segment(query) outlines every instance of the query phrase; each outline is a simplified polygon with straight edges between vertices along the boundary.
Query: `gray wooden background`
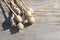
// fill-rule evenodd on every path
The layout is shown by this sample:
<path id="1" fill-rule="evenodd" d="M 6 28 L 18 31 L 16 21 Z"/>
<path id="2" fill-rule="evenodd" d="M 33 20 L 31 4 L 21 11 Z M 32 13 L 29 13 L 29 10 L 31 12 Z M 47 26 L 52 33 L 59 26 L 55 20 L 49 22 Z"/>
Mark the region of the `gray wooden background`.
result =
<path id="1" fill-rule="evenodd" d="M 10 14 L 9 10 L 4 3 L 0 0 L 0 40 L 60 40 L 60 0 L 24 0 L 28 6 L 32 8 L 35 12 L 34 15 L 33 13 L 35 20 L 36 18 L 36 23 L 32 25 L 25 28 L 24 32 L 18 32 L 18 29 L 16 28 L 10 27 L 9 22 L 9 17 L 10 19 L 9 14 L 10 16 L 9 12 Z M 3 31 L 3 29 L 4 29 L 4 30 Z"/>

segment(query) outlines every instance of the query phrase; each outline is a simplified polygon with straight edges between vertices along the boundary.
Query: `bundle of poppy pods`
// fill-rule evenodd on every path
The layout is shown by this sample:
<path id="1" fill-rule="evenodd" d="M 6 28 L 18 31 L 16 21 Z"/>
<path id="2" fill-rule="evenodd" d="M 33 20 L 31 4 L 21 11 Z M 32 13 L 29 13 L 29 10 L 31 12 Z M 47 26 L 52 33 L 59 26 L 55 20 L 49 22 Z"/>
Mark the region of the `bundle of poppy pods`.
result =
<path id="1" fill-rule="evenodd" d="M 28 7 L 24 2 L 23 0 L 9 0 L 9 2 L 6 1 L 8 0 L 4 0 L 4 2 L 7 6 L 9 9 L 10 10 L 12 11 L 12 16 L 10 20 L 11 24 L 11 26 L 16 27 L 20 28 L 19 29 L 19 31 L 24 30 L 24 24 L 28 25 L 25 23 L 30 23 L 31 24 L 35 23 L 35 19 L 34 19 L 32 14 L 35 12 L 31 9 L 33 8 Z"/>

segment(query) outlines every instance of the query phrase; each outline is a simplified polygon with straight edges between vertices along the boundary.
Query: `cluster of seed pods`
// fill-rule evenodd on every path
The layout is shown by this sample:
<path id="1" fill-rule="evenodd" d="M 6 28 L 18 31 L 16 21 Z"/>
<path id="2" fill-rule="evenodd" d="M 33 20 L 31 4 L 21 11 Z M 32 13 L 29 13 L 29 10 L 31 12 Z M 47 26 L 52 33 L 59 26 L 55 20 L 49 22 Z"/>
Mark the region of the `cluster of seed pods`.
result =
<path id="1" fill-rule="evenodd" d="M 18 0 L 20 1 L 16 0 L 12 0 L 9 2 L 11 4 L 8 4 L 8 2 L 5 0 L 4 1 L 4 2 L 7 6 L 12 12 L 12 16 L 10 22 L 11 22 L 11 26 L 16 27 L 20 28 L 19 29 L 19 31 L 25 30 L 24 29 L 24 24 L 28 23 L 32 24 L 35 23 L 35 18 L 34 20 L 33 15 L 31 14 L 35 12 L 31 9 L 33 8 L 28 7 L 24 2 L 23 0 Z"/>

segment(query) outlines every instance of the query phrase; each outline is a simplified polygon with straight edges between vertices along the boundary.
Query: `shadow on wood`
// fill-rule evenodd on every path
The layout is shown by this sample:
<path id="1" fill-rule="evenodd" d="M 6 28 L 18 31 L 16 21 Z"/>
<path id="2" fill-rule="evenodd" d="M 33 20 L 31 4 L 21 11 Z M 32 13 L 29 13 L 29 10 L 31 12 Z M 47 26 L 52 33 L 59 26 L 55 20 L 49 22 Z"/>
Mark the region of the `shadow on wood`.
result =
<path id="1" fill-rule="evenodd" d="M 0 7 L 3 13 L 3 15 L 5 19 L 5 20 L 2 25 L 3 30 L 2 31 L 8 30 L 9 29 L 11 33 L 12 34 L 16 34 L 18 32 L 18 28 L 11 27 L 10 19 L 12 15 L 12 12 L 11 11 L 8 13 L 9 17 L 6 16 L 4 9 L 2 6 L 1 2 L 0 5 Z"/>

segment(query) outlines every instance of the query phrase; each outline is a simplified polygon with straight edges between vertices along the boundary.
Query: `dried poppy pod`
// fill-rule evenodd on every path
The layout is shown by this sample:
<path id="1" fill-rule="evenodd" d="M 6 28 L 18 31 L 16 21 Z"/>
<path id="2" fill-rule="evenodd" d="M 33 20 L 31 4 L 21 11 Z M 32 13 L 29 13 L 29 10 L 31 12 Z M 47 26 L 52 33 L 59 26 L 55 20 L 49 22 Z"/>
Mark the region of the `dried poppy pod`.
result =
<path id="1" fill-rule="evenodd" d="M 31 16 L 32 17 L 28 17 L 29 24 L 30 23 L 32 24 L 36 22 L 34 18 Z"/>
<path id="2" fill-rule="evenodd" d="M 30 16 L 32 16 L 32 14 L 28 9 L 25 14 L 25 15 L 29 17 Z"/>
<path id="3" fill-rule="evenodd" d="M 22 2 L 22 6 L 27 10 L 28 10 L 32 13 L 34 13 L 33 9 L 30 7 L 28 7 L 24 1 L 25 0 L 19 0 Z"/>
<path id="4" fill-rule="evenodd" d="M 34 13 L 33 9 L 31 7 L 29 8 L 28 8 L 31 13 Z"/>
<path id="5" fill-rule="evenodd" d="M 10 1 L 10 4 L 11 8 L 15 9 L 13 8 L 16 7 L 17 7 L 15 3 L 13 2 L 15 1 Z"/>
<path id="6" fill-rule="evenodd" d="M 26 8 L 25 7 L 25 11 L 30 11 L 33 15 L 34 12 L 32 8 L 30 7 Z"/>
<path id="7" fill-rule="evenodd" d="M 24 30 L 24 26 L 20 21 L 17 25 L 17 26 L 19 29 L 19 31 L 23 31 Z"/>
<path id="8" fill-rule="evenodd" d="M 16 15 L 18 16 L 15 16 L 16 21 L 19 22 L 23 22 L 23 21 L 20 15 Z"/>
<path id="9" fill-rule="evenodd" d="M 28 20 L 24 20 L 23 23 L 24 24 L 28 23 Z"/>
<path id="10" fill-rule="evenodd" d="M 16 7 L 15 6 L 14 10 L 18 16 L 19 15 L 22 13 L 20 9 Z"/>
<path id="11" fill-rule="evenodd" d="M 20 15 L 22 13 L 18 6 L 12 1 L 11 2 L 11 6 L 12 8 L 16 13 Z"/>

